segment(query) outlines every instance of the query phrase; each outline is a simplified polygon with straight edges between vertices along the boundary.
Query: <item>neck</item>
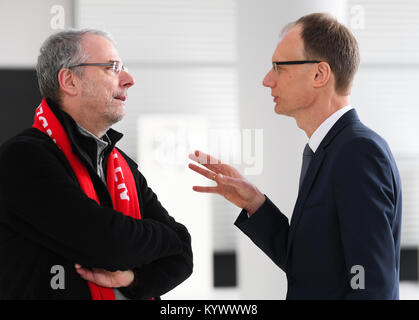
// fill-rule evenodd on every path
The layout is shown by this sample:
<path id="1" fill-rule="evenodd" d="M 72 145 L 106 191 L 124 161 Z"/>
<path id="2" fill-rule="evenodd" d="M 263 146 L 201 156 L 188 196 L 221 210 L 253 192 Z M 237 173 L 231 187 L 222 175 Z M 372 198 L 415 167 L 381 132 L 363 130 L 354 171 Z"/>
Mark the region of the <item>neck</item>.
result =
<path id="1" fill-rule="evenodd" d="M 86 112 L 82 112 L 83 108 L 74 108 L 63 102 L 61 108 L 74 119 L 75 122 L 88 131 L 100 139 L 103 137 L 109 128 L 108 126 L 101 125 L 101 121 L 99 121 L 90 115 Z"/>
<path id="2" fill-rule="evenodd" d="M 77 119 L 76 118 L 72 116 L 75 121 L 82 127 L 100 139 L 105 135 L 109 128 L 108 127 L 104 128 L 100 128 L 96 126 L 92 125 L 92 121 L 89 121 L 87 118 L 84 122 L 85 118 Z"/>
<path id="3" fill-rule="evenodd" d="M 300 114 L 294 116 L 295 117 L 298 127 L 305 131 L 308 138 L 310 138 L 317 128 L 329 117 L 334 113 L 345 106 L 349 104 L 349 96 L 336 96 L 326 100 L 324 99 L 303 110 Z"/>

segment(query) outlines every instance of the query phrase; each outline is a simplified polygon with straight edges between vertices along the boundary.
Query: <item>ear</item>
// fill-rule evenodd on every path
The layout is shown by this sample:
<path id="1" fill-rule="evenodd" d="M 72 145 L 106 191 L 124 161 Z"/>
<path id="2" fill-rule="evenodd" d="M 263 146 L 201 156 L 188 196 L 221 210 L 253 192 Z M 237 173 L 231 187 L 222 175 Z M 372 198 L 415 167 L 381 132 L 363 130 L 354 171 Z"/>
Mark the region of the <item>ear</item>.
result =
<path id="1" fill-rule="evenodd" d="M 319 64 L 318 62 L 315 72 L 313 82 L 315 88 L 319 88 L 325 86 L 329 81 L 332 76 L 332 74 L 330 66 L 327 62 L 320 62 Z"/>
<path id="2" fill-rule="evenodd" d="M 80 80 L 70 69 L 64 68 L 58 72 L 58 80 L 61 90 L 65 93 L 69 95 L 74 96 L 78 94 L 78 83 Z"/>

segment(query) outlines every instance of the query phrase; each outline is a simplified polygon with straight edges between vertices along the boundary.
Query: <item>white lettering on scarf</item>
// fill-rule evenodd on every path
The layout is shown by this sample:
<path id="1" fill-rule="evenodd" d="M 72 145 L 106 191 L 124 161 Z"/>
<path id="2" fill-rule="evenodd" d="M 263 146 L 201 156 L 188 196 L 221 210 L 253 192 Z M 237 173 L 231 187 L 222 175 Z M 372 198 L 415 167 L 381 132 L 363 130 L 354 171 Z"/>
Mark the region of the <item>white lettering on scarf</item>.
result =
<path id="1" fill-rule="evenodd" d="M 51 137 L 54 142 L 55 144 L 56 142 L 56 140 L 52 138 L 52 133 L 51 129 L 47 129 L 48 125 L 48 123 L 45 117 L 40 115 L 44 114 L 43 113 L 43 109 L 41 105 L 40 105 L 38 109 L 40 110 L 36 113 L 36 115 L 41 122 L 42 120 L 42 126 L 46 129 L 46 133 Z"/>
<path id="2" fill-rule="evenodd" d="M 126 183 L 119 183 L 121 184 L 117 185 L 117 189 L 119 190 L 123 189 L 120 193 L 120 199 L 123 200 L 127 200 L 129 201 L 130 199 L 127 193 L 128 193 L 128 190 L 125 184 Z M 123 180 L 124 178 L 122 170 L 123 169 L 119 166 L 114 169 L 114 172 L 115 182 L 118 182 L 118 180 Z M 114 159 L 117 159 L 118 157 L 119 156 L 115 153 L 113 156 Z M 117 161 L 114 161 L 115 164 L 117 164 Z M 119 173 L 120 177 L 118 177 L 118 175 Z"/>

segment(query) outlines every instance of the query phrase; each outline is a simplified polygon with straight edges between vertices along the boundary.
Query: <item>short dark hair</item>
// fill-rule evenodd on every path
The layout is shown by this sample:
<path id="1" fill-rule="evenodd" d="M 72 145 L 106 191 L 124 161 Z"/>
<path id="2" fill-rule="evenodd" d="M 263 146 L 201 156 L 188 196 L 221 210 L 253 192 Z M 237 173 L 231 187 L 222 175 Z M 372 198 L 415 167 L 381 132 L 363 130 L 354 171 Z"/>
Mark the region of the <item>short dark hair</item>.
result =
<path id="1" fill-rule="evenodd" d="M 335 77 L 335 89 L 339 94 L 348 95 L 350 92 L 353 79 L 359 66 L 360 60 L 359 48 L 356 39 L 350 30 L 345 26 L 337 21 L 337 19 L 330 15 L 325 13 L 313 13 L 304 16 L 295 21 L 291 26 L 301 25 L 302 29 L 301 36 L 303 40 L 305 55 L 308 60 L 322 60 L 328 63 Z"/>

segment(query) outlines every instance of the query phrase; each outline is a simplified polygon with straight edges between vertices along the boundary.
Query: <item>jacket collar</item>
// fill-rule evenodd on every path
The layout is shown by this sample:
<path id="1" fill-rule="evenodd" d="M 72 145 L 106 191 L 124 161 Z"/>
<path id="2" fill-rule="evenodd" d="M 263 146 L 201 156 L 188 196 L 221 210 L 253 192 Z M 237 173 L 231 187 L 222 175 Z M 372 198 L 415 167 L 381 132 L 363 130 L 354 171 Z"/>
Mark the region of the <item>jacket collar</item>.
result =
<path id="1" fill-rule="evenodd" d="M 351 109 L 342 116 L 332 127 L 320 144 L 319 147 L 325 149 L 330 144 L 340 131 L 346 127 L 349 123 L 356 121 L 360 121 L 359 118 L 355 109 Z"/>
<path id="2" fill-rule="evenodd" d="M 299 221 L 303 212 L 304 205 L 312 185 L 326 155 L 326 149 L 332 142 L 337 135 L 349 124 L 360 120 L 354 108 L 344 114 L 333 126 L 322 141 L 316 151 L 308 169 L 303 183 L 299 192 L 292 216 L 290 226 L 288 237 L 288 247 L 287 251 L 289 254 L 291 247 L 293 238 Z"/>

